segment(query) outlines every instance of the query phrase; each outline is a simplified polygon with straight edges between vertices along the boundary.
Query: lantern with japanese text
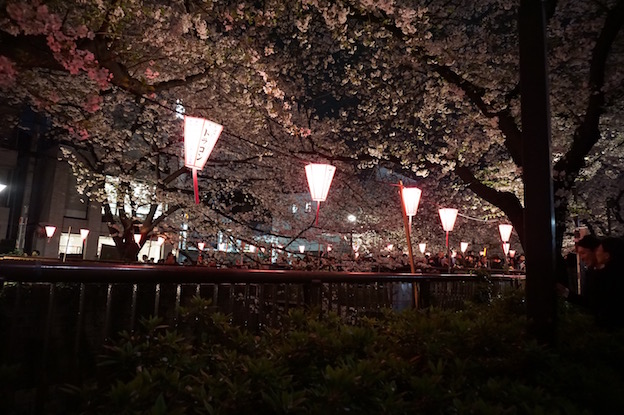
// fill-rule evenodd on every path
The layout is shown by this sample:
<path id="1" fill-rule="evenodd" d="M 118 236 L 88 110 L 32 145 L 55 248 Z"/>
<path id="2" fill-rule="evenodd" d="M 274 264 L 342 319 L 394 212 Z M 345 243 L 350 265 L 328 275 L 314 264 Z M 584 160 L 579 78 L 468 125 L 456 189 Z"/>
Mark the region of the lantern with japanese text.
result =
<path id="1" fill-rule="evenodd" d="M 192 170 L 195 200 L 195 204 L 199 204 L 199 200 L 197 174 L 197 170 L 202 170 L 220 135 L 223 129 L 223 126 L 208 120 L 200 118 L 185 116 L 184 133 L 185 161 L 185 166 Z"/>
<path id="2" fill-rule="evenodd" d="M 316 164 L 312 163 L 305 166 L 306 175 L 312 199 L 312 200 L 317 202 L 316 220 L 316 224 L 318 227 L 318 219 L 320 206 L 320 202 L 325 201 L 336 169 L 336 167 L 328 164 Z"/>

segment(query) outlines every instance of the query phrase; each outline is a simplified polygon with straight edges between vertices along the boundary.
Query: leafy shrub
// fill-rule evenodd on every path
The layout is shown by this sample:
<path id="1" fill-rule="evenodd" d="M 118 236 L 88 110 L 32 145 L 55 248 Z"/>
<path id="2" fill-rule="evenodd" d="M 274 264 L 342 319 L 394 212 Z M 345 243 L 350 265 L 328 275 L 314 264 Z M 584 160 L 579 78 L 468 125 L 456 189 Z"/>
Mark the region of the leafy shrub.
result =
<path id="1" fill-rule="evenodd" d="M 452 413 L 547 414 L 616 413 L 616 408 L 624 408 L 624 333 L 602 333 L 585 317 L 562 303 L 558 347 L 548 348 L 539 345 L 527 335 L 523 297 L 513 295 L 507 298 L 495 300 L 489 306 L 477 305 L 460 312 L 435 310 L 388 313 L 382 318 L 361 318 L 354 324 L 346 324 L 336 315 L 291 310 L 283 327 L 255 335 L 231 325 L 227 316 L 211 313 L 208 302 L 196 298 L 190 307 L 181 310 L 181 320 L 176 328 L 162 326 L 158 319 L 144 320 L 140 331 L 134 334 L 124 333 L 118 341 L 108 346 L 100 361 L 98 379 L 70 389 L 74 406 L 67 408 L 67 413 L 234 414 L 244 413 L 263 414 L 350 414 Z"/>

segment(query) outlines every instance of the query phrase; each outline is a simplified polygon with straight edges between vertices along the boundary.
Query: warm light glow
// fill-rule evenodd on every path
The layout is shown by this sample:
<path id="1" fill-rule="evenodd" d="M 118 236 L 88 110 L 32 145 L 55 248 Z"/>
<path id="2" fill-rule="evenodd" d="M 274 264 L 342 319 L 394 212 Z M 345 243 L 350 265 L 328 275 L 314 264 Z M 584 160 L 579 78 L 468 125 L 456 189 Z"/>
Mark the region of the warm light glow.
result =
<path id="1" fill-rule="evenodd" d="M 422 255 L 423 253 L 424 255 L 426 248 L 426 243 L 420 243 L 419 245 L 419 249 Z"/>
<path id="2" fill-rule="evenodd" d="M 514 250 L 509 250 L 509 254 L 510 258 L 514 258 L 516 253 L 516 251 Z"/>
<path id="3" fill-rule="evenodd" d="M 321 202 L 326 200 L 328 193 L 336 168 L 337 167 L 327 164 L 308 164 L 305 168 L 308 183 L 311 195 L 313 201 Z"/>
<path id="4" fill-rule="evenodd" d="M 81 238 L 83 241 L 87 238 L 90 231 L 88 230 L 90 229 L 80 229 L 80 232 Z"/>
<path id="5" fill-rule="evenodd" d="M 197 246 L 200 251 L 203 251 L 205 247 L 205 243 L 203 242 L 199 242 L 198 241 Z"/>
<path id="6" fill-rule="evenodd" d="M 417 211 L 421 195 L 421 189 L 414 187 L 410 188 L 406 187 L 402 189 L 402 196 L 407 216 L 411 217 L 415 215 Z"/>
<path id="7" fill-rule="evenodd" d="M 387 250 L 390 251 L 393 249 L 393 244 L 388 244 L 387 246 Z"/>
<path id="8" fill-rule="evenodd" d="M 299 245 L 299 251 L 300 253 L 304 253 L 305 249 L 305 246 L 303 245 Z"/>
<path id="9" fill-rule="evenodd" d="M 499 224 L 499 231 L 501 238 L 501 240 L 505 243 L 509 241 L 512 232 L 513 226 L 509 224 Z"/>
<path id="10" fill-rule="evenodd" d="M 467 250 L 469 243 L 467 242 L 461 242 L 460 245 L 460 249 L 462 253 L 465 253 L 466 249 Z"/>
<path id="11" fill-rule="evenodd" d="M 220 135 L 224 126 L 202 118 L 185 116 L 184 132 L 185 166 L 192 169 L 202 170 Z"/>
<path id="12" fill-rule="evenodd" d="M 54 235 L 56 228 L 55 226 L 45 226 L 45 231 L 48 238 L 50 238 Z"/>
<path id="13" fill-rule="evenodd" d="M 444 231 L 449 232 L 453 230 L 456 219 L 459 210 L 452 208 L 443 208 L 439 210 L 439 214 L 442 224 Z"/>
<path id="14" fill-rule="evenodd" d="M 503 243 L 503 250 L 506 256 L 509 252 L 510 248 L 510 244 L 508 243 Z"/>
<path id="15" fill-rule="evenodd" d="M 141 235 L 140 233 L 138 234 L 134 234 L 134 241 L 137 243 L 135 244 L 139 244 L 141 239 Z"/>
<path id="16" fill-rule="evenodd" d="M 161 236 L 158 236 L 157 240 L 157 244 L 158 246 L 162 246 L 165 241 L 165 238 Z"/>

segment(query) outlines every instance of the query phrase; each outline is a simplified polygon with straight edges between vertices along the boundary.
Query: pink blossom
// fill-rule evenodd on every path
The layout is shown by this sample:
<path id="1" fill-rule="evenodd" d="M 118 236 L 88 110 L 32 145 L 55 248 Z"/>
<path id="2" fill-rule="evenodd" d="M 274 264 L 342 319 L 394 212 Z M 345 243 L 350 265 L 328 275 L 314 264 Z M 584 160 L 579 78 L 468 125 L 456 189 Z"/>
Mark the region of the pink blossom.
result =
<path id="1" fill-rule="evenodd" d="M 102 98 L 98 95 L 94 95 L 89 97 L 88 98 L 84 105 L 85 110 L 91 113 L 93 113 L 99 110 L 102 102 Z"/>
<path id="2" fill-rule="evenodd" d="M 8 58 L 0 55 L 0 86 L 7 86 L 13 83 L 15 80 L 17 72 L 15 69 L 14 63 Z"/>

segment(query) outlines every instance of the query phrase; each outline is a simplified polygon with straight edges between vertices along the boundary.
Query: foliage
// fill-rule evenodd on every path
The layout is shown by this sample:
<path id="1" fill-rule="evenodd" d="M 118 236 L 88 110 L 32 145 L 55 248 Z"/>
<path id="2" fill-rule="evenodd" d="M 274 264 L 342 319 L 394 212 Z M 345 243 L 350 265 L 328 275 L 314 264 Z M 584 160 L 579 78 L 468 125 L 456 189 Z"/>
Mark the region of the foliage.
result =
<path id="1" fill-rule="evenodd" d="M 398 205 L 395 192 L 385 184 L 399 177 L 424 189 L 415 237 L 432 240 L 437 227 L 436 208 L 452 204 L 481 219 L 508 217 L 523 241 L 523 170 L 531 157 L 521 155 L 521 138 L 517 0 L 442 1 L 339 1 L 313 0 L 265 1 L 173 1 L 133 0 L 88 2 L 84 1 L 3 1 L 0 17 L 0 96 L 10 105 L 28 105 L 47 115 L 53 124 L 51 134 L 65 146 L 63 154 L 79 177 L 79 189 L 91 199 L 107 202 L 102 189 L 107 176 L 118 178 L 116 204 L 125 242 L 132 245 L 132 229 L 139 206 L 150 212 L 140 225 L 141 243 L 172 214 L 172 223 L 188 222 L 190 229 L 204 235 L 220 231 L 251 243 L 258 223 L 271 223 L 275 235 L 315 237 L 308 215 L 291 216 L 289 208 L 306 192 L 302 166 L 309 161 L 330 161 L 339 167 L 319 232 L 344 232 L 345 212 L 355 212 L 368 230 L 399 230 Z M 551 95 L 553 178 L 558 247 L 571 226 L 570 213 L 578 214 L 604 233 L 621 231 L 623 195 L 622 181 L 622 83 L 624 1 L 584 2 L 568 0 L 548 3 L 547 29 Z M 204 204 L 193 206 L 188 175 L 181 167 L 181 123 L 176 113 L 182 106 L 187 113 L 223 123 L 225 131 L 199 180 Z M 129 189 L 139 181 L 149 190 L 138 196 Z M 488 230 L 466 224 L 473 236 Z M 396 173 L 387 177 L 378 185 L 382 170 Z M 275 225 L 290 222 L 290 229 Z"/>
<path id="2" fill-rule="evenodd" d="M 380 319 L 362 318 L 351 324 L 344 323 L 337 315 L 291 310 L 282 327 L 256 335 L 230 325 L 227 316 L 209 313 L 209 304 L 199 298 L 182 311 L 179 325 L 175 328 L 161 326 L 158 319 L 145 320 L 140 331 L 132 334 L 124 333 L 121 339 L 108 345 L 106 352 L 100 359 L 100 370 L 96 381 L 73 389 L 74 406 L 67 413 L 204 413 L 208 414 L 343 413 L 506 413 L 547 414 L 606 413 L 623 405 L 624 332 L 606 333 L 597 330 L 585 316 L 562 304 L 559 347 L 551 349 L 540 346 L 526 334 L 525 305 L 522 297 L 516 295 L 494 301 L 490 306 L 478 305 L 458 313 L 432 309 L 422 312 L 389 313 Z"/>

